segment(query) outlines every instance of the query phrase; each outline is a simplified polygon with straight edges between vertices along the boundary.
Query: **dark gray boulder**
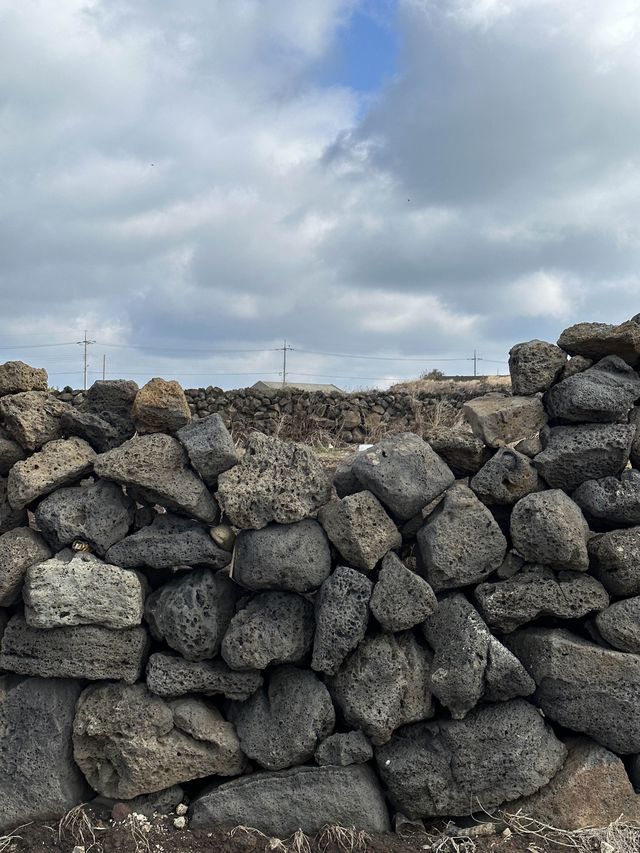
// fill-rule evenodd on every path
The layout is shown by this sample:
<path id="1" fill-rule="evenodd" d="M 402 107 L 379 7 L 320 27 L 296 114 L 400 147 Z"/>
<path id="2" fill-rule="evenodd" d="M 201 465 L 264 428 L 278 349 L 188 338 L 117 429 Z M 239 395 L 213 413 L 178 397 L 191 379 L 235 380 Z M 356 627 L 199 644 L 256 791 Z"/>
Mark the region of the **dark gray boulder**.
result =
<path id="1" fill-rule="evenodd" d="M 588 568 L 589 560 L 587 549 L 589 531 L 587 523 L 578 505 L 559 489 L 555 489 L 525 496 L 515 506 L 511 515 L 510 530 L 514 548 L 527 562 L 545 565 L 560 569 L 583 571 Z"/>
<path id="2" fill-rule="evenodd" d="M 596 615 L 595 621 L 597 628 L 604 640 L 614 647 L 625 652 L 640 654 L 640 595 L 632 598 L 617 601 Z"/>
<path id="3" fill-rule="evenodd" d="M 77 407 L 64 411 L 61 417 L 61 427 L 64 437 L 77 436 L 88 442 L 96 452 L 102 453 L 115 448 L 133 435 L 133 430 L 127 435 L 115 425 L 94 413 L 83 411 Z"/>
<path id="4" fill-rule="evenodd" d="M 61 416 L 70 407 L 45 391 L 29 391 L 0 398 L 0 412 L 5 428 L 16 441 L 25 449 L 32 452 L 41 448 L 47 443 L 62 437 Z"/>
<path id="5" fill-rule="evenodd" d="M 616 355 L 633 365 L 640 359 L 640 326 L 632 320 L 616 325 L 601 323 L 580 323 L 570 326 L 562 332 L 557 344 L 570 355 L 578 355 L 593 359 L 599 359 L 609 355 Z"/>
<path id="6" fill-rule="evenodd" d="M 240 459 L 232 438 L 219 414 L 216 413 L 188 424 L 177 431 L 176 436 L 187 451 L 192 466 L 210 487 L 214 487 L 220 474 L 236 465 Z"/>
<path id="7" fill-rule="evenodd" d="M 35 511 L 36 524 L 53 549 L 60 550 L 78 540 L 85 542 L 102 557 L 112 545 L 126 536 L 134 520 L 135 504 L 116 483 L 98 479 L 94 484 L 59 489 L 40 502 Z"/>
<path id="8" fill-rule="evenodd" d="M 488 394 L 469 401 L 463 406 L 463 412 L 475 435 L 488 446 L 495 448 L 536 434 L 548 422 L 541 397 L 507 396 L 499 394 Z"/>
<path id="9" fill-rule="evenodd" d="M 146 601 L 145 616 L 154 636 L 164 641 L 188 660 L 197 661 L 212 658 L 219 652 L 222 640 L 234 614 L 237 594 L 234 585 L 228 576 L 221 572 L 215 573 L 208 569 L 200 569 L 182 574 L 154 592 Z"/>
<path id="10" fill-rule="evenodd" d="M 373 590 L 369 605 L 372 613 L 376 619 L 385 630 L 394 632 L 406 630 L 424 621 L 437 608 L 437 601 L 434 592 L 424 579 L 404 565 L 394 552 L 390 552 L 383 558 L 378 578 Z"/>
<path id="11" fill-rule="evenodd" d="M 253 597 L 231 620 L 221 644 L 221 656 L 233 670 L 262 670 L 271 665 L 287 663 L 303 663 L 311 648 L 314 634 L 314 604 L 296 593 L 284 592 L 264 592 Z"/>
<path id="12" fill-rule="evenodd" d="M 543 443 L 545 449 L 534 458 L 534 463 L 544 479 L 551 487 L 572 491 L 585 481 L 619 475 L 628 462 L 632 442 L 636 429 L 630 424 L 586 424 L 577 426 L 560 426 L 551 428 Z"/>
<path id="13" fill-rule="evenodd" d="M 627 363 L 617 356 L 607 356 L 588 369 L 562 381 L 549 390 L 544 398 L 548 414 L 551 418 L 574 422 L 605 423 L 626 420 L 629 411 L 640 396 L 640 377 Z"/>
<path id="14" fill-rule="evenodd" d="M 231 560 L 230 553 L 216 545 L 207 528 L 197 521 L 168 513 L 155 514 L 151 524 L 147 525 L 113 545 L 107 552 L 107 562 L 127 568 L 144 567 L 155 569 L 175 569 L 180 567 L 206 566 L 216 569 L 225 567 Z"/>
<path id="15" fill-rule="evenodd" d="M 507 542 L 492 514 L 467 486 L 457 484 L 447 492 L 444 500 L 429 517 L 417 535 L 419 569 L 435 591 L 464 586 L 483 580 L 500 566 L 506 554 Z"/>
<path id="16" fill-rule="evenodd" d="M 551 616 L 562 619 L 578 619 L 608 606 L 609 597 L 603 585 L 591 576 L 581 572 L 555 572 L 550 568 L 529 563 L 512 577 L 497 583 L 485 583 L 477 586 L 474 593 L 480 612 L 490 627 L 503 632 L 509 632 L 542 616 Z"/>
<path id="17" fill-rule="evenodd" d="M 321 766 L 327 765 L 344 766 L 365 763 L 373 758 L 373 749 L 369 740 L 362 731 L 348 731 L 331 735 L 319 744 L 315 752 L 315 760 Z"/>
<path id="18" fill-rule="evenodd" d="M 0 832 L 9 832 L 26 823 L 57 819 L 90 796 L 88 786 L 73 759 L 71 737 L 76 703 L 81 691 L 80 685 L 73 681 L 36 678 L 5 677 L 0 677 L 0 801 Z"/>
<path id="19" fill-rule="evenodd" d="M 26 526 L 28 523 L 28 515 L 25 507 L 14 508 L 9 501 L 8 488 L 8 481 L 5 477 L 0 477 L 0 535 L 18 527 Z"/>
<path id="20" fill-rule="evenodd" d="M 6 431 L 0 428 L 0 476 L 6 477 L 10 469 L 17 461 L 21 461 L 26 458 L 26 452 Z"/>
<path id="21" fill-rule="evenodd" d="M 586 517 L 595 524 L 616 527 L 621 526 L 640 525 L 640 471 L 634 470 L 627 470 L 622 472 L 619 478 L 609 477 L 597 480 L 590 480 L 583 483 L 573 492 L 572 498 L 581 508 Z"/>
<path id="22" fill-rule="evenodd" d="M 254 671 L 239 672 L 231 670 L 220 657 L 209 661 L 188 661 L 174 654 L 161 652 L 150 655 L 146 672 L 146 680 L 149 690 L 158 695 L 168 698 L 174 698 L 193 693 L 200 693 L 206 696 L 222 695 L 229 699 L 243 701 L 255 692 L 263 683 L 262 673 Z"/>
<path id="23" fill-rule="evenodd" d="M 584 371 L 591 367 L 595 360 L 578 355 L 574 355 L 567 361 L 563 370 L 560 378 L 565 379 Z"/>
<path id="24" fill-rule="evenodd" d="M 544 484 L 531 460 L 526 456 L 511 448 L 499 448 L 495 454 L 470 481 L 470 487 L 486 505 L 498 504 L 512 505 L 527 494 L 539 491 L 544 488 Z"/>
<path id="25" fill-rule="evenodd" d="M 97 380 L 86 392 L 80 405 L 65 413 L 62 418 L 62 426 L 69 434 L 78 435 L 86 440 L 100 453 L 113 449 L 134 436 L 135 428 L 132 417 L 132 406 L 139 389 L 137 384 L 131 380 Z"/>
<path id="26" fill-rule="evenodd" d="M 403 522 L 410 519 L 454 482 L 454 475 L 448 466 L 423 439 L 412 433 L 403 433 L 387 437 L 372 447 L 357 455 L 353 463 L 353 472 L 363 488 L 373 493 L 392 514 Z"/>
<path id="27" fill-rule="evenodd" d="M 35 531 L 27 527 L 20 527 L 0 535 L 0 607 L 7 607 L 16 602 L 19 597 L 27 570 L 30 566 L 48 559 L 53 555 L 43 537 Z"/>
<path id="28" fill-rule="evenodd" d="M 611 531 L 593 536 L 590 540 L 588 548 L 591 559 L 591 571 L 602 583 L 612 596 L 631 596 L 640 595 L 640 525 L 632 528 Z"/>
<path id="29" fill-rule="evenodd" d="M 331 570 L 331 552 L 329 542 L 321 525 L 312 518 L 291 524 L 270 524 L 260 530 L 242 530 L 236 540 L 234 554 L 233 577 L 238 584 L 252 590 L 278 589 L 304 593 L 317 589 L 329 575 Z"/>
<path id="30" fill-rule="evenodd" d="M 455 427 L 439 426 L 428 426 L 424 434 L 425 439 L 434 451 L 444 460 L 456 477 L 463 477 L 470 476 L 478 472 L 491 456 L 492 451 L 468 429 Z"/>
<path id="31" fill-rule="evenodd" d="M 514 345 L 509 352 L 509 368 L 514 395 L 532 395 L 538 392 L 544 392 L 556 381 L 564 368 L 567 360 L 567 354 L 556 345 L 537 339 Z"/>
<path id="32" fill-rule="evenodd" d="M 372 832 L 386 832 L 390 829 L 387 809 L 383 793 L 373 771 L 367 766 L 357 765 L 348 767 L 300 767 L 276 773 L 255 773 L 219 786 L 213 786 L 198 796 L 192 804 L 190 825 L 195 828 L 225 824 L 231 826 L 243 825 L 253 827 L 268 835 L 283 838 L 301 830 L 312 836 L 329 824 L 359 828 Z"/>
<path id="33" fill-rule="evenodd" d="M 273 671 L 267 684 L 244 702 L 230 705 L 229 717 L 235 724 L 243 753 L 268 770 L 280 770 L 304 763 L 312 758 L 317 747 L 333 730 L 335 723 L 335 711 L 327 688 L 314 673 L 291 666 L 280 666 Z"/>
<path id="34" fill-rule="evenodd" d="M 355 648 L 365 635 L 369 614 L 369 602 L 374 586 L 362 573 L 348 567 L 338 566 L 335 571 L 322 585 L 316 599 L 315 609 L 316 627 L 311 665 L 312 669 L 335 675 L 346 656 Z"/>
<path id="35" fill-rule="evenodd" d="M 638 701 L 638 684 L 640 680 L 640 656 L 606 649 L 578 637 L 564 629 L 524 628 L 508 636 L 504 642 L 519 658 L 535 681 L 537 686 L 533 699 L 549 718 L 573 731 L 587 734 L 616 753 L 625 754 L 640 752 L 640 705 Z"/>
<path id="36" fill-rule="evenodd" d="M 511 800 L 533 793 L 550 781 L 563 764 L 567 751 L 545 722 L 537 709 L 522 699 L 515 699 L 509 702 L 478 707 L 463 720 L 442 720 L 409 726 L 396 733 L 389 743 L 376 749 L 375 754 L 378 771 L 394 805 L 410 818 L 469 815 L 482 809 L 491 810 Z"/>
<path id="37" fill-rule="evenodd" d="M 358 453 L 353 453 L 341 460 L 337 466 L 333 476 L 333 485 L 339 498 L 342 498 L 348 495 L 362 490 L 362 485 L 357 478 L 353 469 L 353 464 L 360 450 Z"/>

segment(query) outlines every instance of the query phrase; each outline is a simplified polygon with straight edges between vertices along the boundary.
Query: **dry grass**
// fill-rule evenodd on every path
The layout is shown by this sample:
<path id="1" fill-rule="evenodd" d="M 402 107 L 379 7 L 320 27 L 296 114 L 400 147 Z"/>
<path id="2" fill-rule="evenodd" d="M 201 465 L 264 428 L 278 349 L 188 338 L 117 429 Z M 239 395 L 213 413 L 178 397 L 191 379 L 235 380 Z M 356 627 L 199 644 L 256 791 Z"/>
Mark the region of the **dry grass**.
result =
<path id="1" fill-rule="evenodd" d="M 515 835 L 529 838 L 534 843 L 529 849 L 544 851 L 544 847 L 536 849 L 536 843 L 551 844 L 557 849 L 564 849 L 578 853 L 640 853 L 640 823 L 626 823 L 621 820 L 615 821 L 607 827 L 598 827 L 569 831 L 543 823 L 518 812 L 514 814 L 504 811 L 499 814 L 502 821 Z"/>
<path id="2" fill-rule="evenodd" d="M 19 835 L 20 831 L 31 825 L 29 822 L 18 827 L 9 834 L 0 836 L 0 853 L 4 853 L 4 851 L 8 851 L 11 846 L 17 841 L 22 840 L 22 836 Z"/>
<path id="3" fill-rule="evenodd" d="M 454 396 L 461 393 L 472 393 L 479 396 L 490 391 L 510 390 L 511 386 L 510 376 L 487 376 L 468 380 L 457 380 L 453 378 L 439 380 L 433 379 L 419 379 L 402 382 L 392 386 L 389 390 L 394 393 L 403 392 L 421 393 L 450 395 Z"/>
<path id="4" fill-rule="evenodd" d="M 371 839 L 367 832 L 363 830 L 358 830 L 352 827 L 348 828 L 335 825 L 331 825 L 323 828 L 317 839 L 317 846 L 319 853 L 324 853 L 329 847 L 334 846 L 346 853 L 365 853 Z"/>
<path id="5" fill-rule="evenodd" d="M 69 811 L 59 822 L 57 833 L 59 842 L 72 840 L 74 845 L 83 847 L 86 853 L 102 853 L 103 848 L 96 836 L 96 828 L 92 823 L 90 818 L 85 809 L 86 804 L 80 804 Z"/>

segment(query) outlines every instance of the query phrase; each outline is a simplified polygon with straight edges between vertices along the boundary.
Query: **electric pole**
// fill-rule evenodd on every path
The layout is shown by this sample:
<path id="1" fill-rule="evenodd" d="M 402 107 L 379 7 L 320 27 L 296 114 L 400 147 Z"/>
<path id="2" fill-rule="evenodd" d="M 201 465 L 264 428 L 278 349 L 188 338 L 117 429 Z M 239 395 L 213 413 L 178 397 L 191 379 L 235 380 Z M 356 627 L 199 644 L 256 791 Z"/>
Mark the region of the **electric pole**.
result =
<path id="1" fill-rule="evenodd" d="M 105 380 L 106 376 L 106 354 L 103 354 L 102 373 L 102 377 L 103 381 Z"/>
<path id="2" fill-rule="evenodd" d="M 87 383 L 88 361 L 88 346 L 96 342 L 93 340 L 89 340 L 87 336 L 87 332 L 85 329 L 83 340 L 76 342 L 80 345 L 83 345 L 84 354 L 83 365 L 83 370 L 84 390 L 87 391 Z"/>
<path id="3" fill-rule="evenodd" d="M 278 348 L 283 352 L 283 358 L 282 381 L 282 388 L 286 387 L 287 356 L 287 352 L 294 349 L 288 345 L 285 338 L 282 348 Z"/>
<path id="4" fill-rule="evenodd" d="M 474 377 L 477 377 L 477 352 L 474 348 L 473 360 L 474 364 Z"/>

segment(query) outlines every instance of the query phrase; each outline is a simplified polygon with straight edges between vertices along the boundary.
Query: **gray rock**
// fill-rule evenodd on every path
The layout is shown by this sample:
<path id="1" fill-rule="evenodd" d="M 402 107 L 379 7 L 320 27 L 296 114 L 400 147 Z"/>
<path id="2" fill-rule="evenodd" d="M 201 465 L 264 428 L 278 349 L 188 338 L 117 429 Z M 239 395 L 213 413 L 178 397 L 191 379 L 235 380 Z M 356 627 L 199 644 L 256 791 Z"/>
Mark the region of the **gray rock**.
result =
<path id="1" fill-rule="evenodd" d="M 230 709 L 230 718 L 235 724 L 242 750 L 248 757 L 267 769 L 280 770 L 305 762 L 311 759 L 317 747 L 333 730 L 335 723 L 335 713 L 328 690 L 314 673 L 289 666 L 280 666 L 273 671 L 267 685 L 243 703 L 233 703 Z"/>
<path id="2" fill-rule="evenodd" d="M 405 521 L 413 517 L 454 482 L 454 475 L 447 465 L 422 438 L 412 433 L 402 433 L 388 437 L 355 457 L 353 464 L 353 472 L 364 489 L 372 493 L 398 519 Z"/>
<path id="3" fill-rule="evenodd" d="M 596 523 L 601 523 L 612 526 L 640 525 L 640 471 L 632 470 L 622 471 L 620 478 L 608 477 L 598 480 L 590 480 L 583 483 L 573 492 L 572 498 L 582 509 L 586 517 Z"/>
<path id="4" fill-rule="evenodd" d="M 564 380 L 549 390 L 545 397 L 545 403 L 549 417 L 576 422 L 595 422 L 606 423 L 626 420 L 629 411 L 640 396 L 640 377 L 625 361 L 616 356 L 607 356 L 588 369 Z"/>
<path id="5" fill-rule="evenodd" d="M 58 489 L 39 503 L 35 511 L 36 524 L 54 550 L 60 550 L 78 540 L 86 542 L 101 556 L 115 543 L 126 536 L 134 520 L 135 504 L 116 483 L 99 480 L 91 485 Z"/>
<path id="6" fill-rule="evenodd" d="M 417 535 L 418 554 L 420 570 L 435 591 L 439 591 L 481 581 L 502 565 L 507 549 L 507 542 L 492 514 L 467 486 L 458 484 L 448 491 L 443 502 L 429 517 Z"/>
<path id="7" fill-rule="evenodd" d="M 430 687 L 430 679 L 433 655 L 431 651 L 419 642 L 413 632 L 407 631 L 394 636 L 404 659 L 406 675 L 406 684 L 402 697 L 402 704 L 400 725 L 411 723 L 431 718 L 434 714 L 433 698 Z"/>
<path id="8" fill-rule="evenodd" d="M 636 792 L 640 791 L 640 755 L 635 755 L 631 757 L 629 765 L 629 777 Z"/>
<path id="9" fill-rule="evenodd" d="M 622 651 L 631 653 L 640 654 L 640 596 L 615 602 L 605 609 L 598 613 L 595 619 L 596 625 L 601 636 L 612 646 Z"/>
<path id="10" fill-rule="evenodd" d="M 528 457 L 511 448 L 500 448 L 496 453 L 471 480 L 470 487 L 486 505 L 503 504 L 510 505 L 515 503 L 521 498 L 528 494 L 542 490 L 545 486 L 536 469 Z"/>
<path id="11" fill-rule="evenodd" d="M 178 512 L 212 524 L 217 519 L 218 511 L 214 500 L 204 484 L 188 466 L 187 457 L 182 445 L 173 437 L 159 433 L 134 437 L 121 446 L 96 457 L 94 468 L 97 475 L 127 486 L 129 491 L 144 502 L 161 505 Z"/>
<path id="12" fill-rule="evenodd" d="M 540 434 L 536 434 L 536 435 L 523 439 L 515 444 L 514 450 L 530 458 L 533 458 L 543 450 L 542 443 L 540 439 Z"/>
<path id="13" fill-rule="evenodd" d="M 338 566 L 335 571 L 322 585 L 316 600 L 316 629 L 313 648 L 312 669 L 330 674 L 335 674 L 346 657 L 364 637 L 368 623 L 369 609 L 369 602 L 373 589 L 373 584 L 361 573 L 348 567 Z"/>
<path id="14" fill-rule="evenodd" d="M 501 579 L 506 579 L 512 577 L 521 570 L 525 563 L 524 559 L 514 551 L 509 551 L 506 556 L 502 564 L 496 573 L 497 577 Z"/>
<path id="15" fill-rule="evenodd" d="M 14 509 L 11 505 L 8 498 L 8 482 L 6 478 L 0 477 L 0 535 L 18 527 L 26 526 L 28 523 L 28 514 L 26 508 L 22 508 Z"/>
<path id="16" fill-rule="evenodd" d="M 382 557 L 393 548 L 399 548 L 402 542 L 401 536 L 394 523 L 375 496 L 370 491 L 363 491 L 329 503 L 320 509 L 318 518 L 329 538 L 345 560 L 363 571 L 371 571 Z"/>
<path id="17" fill-rule="evenodd" d="M 240 460 L 233 440 L 220 415 L 216 413 L 201 419 L 179 429 L 176 435 L 187 452 L 192 466 L 210 487 L 214 487 L 220 474 L 236 465 Z"/>
<path id="18" fill-rule="evenodd" d="M 299 595 L 287 592 L 265 592 L 255 596 L 232 618 L 221 645 L 221 656 L 232 669 L 243 670 L 262 670 L 273 664 L 292 663 L 303 663 L 310 650 L 314 634 L 314 608 L 311 602 Z"/>
<path id="19" fill-rule="evenodd" d="M 636 428 L 636 432 L 631 444 L 630 458 L 631 464 L 636 468 L 640 468 L 640 407 L 635 407 L 630 414 L 629 419 L 630 424 Z"/>
<path id="20" fill-rule="evenodd" d="M 567 360 L 567 354 L 556 345 L 536 339 L 524 343 L 520 343 L 511 348 L 509 355 L 509 367 L 513 392 L 516 395 L 532 395 L 538 392 L 544 392 L 556 381 L 564 368 Z"/>
<path id="21" fill-rule="evenodd" d="M 637 700 L 640 677 L 640 656 L 609 650 L 582 639 L 563 629 L 525 628 L 510 635 L 505 641 L 509 648 L 517 655 L 536 682 L 537 688 L 533 698 L 548 718 L 574 731 L 587 734 L 616 753 L 625 754 L 640 752 L 640 706 Z"/>
<path id="22" fill-rule="evenodd" d="M 491 628 L 509 632 L 542 616 L 551 616 L 562 619 L 576 619 L 608 606 L 609 597 L 604 587 L 594 578 L 582 572 L 561 571 L 557 574 L 549 568 L 538 565 L 527 565 L 511 578 L 497 583 L 484 583 L 475 588 L 475 595 L 481 614 Z"/>
<path id="23" fill-rule="evenodd" d="M 315 752 L 315 760 L 320 766 L 331 765 L 342 767 L 357 764 L 365 763 L 373 758 L 373 749 L 371 743 L 362 731 L 350 731 L 342 733 L 336 733 L 330 736 L 320 743 Z"/>
<path id="24" fill-rule="evenodd" d="M 26 623 L 33 628 L 53 628 L 78 625 L 101 625 L 106 628 L 119 629 L 135 627 L 141 623 L 144 609 L 144 591 L 139 576 L 135 573 L 106 563 L 89 553 L 74 553 L 70 551 L 62 551 L 55 558 L 30 566 L 27 571 L 23 592 Z"/>
<path id="25" fill-rule="evenodd" d="M 183 390 L 178 382 L 174 380 L 167 380 L 157 377 L 148 381 L 137 393 L 132 406 L 131 413 L 138 434 L 160 433 L 167 432 L 172 433 L 185 426 L 191 421 L 191 413 Z"/>
<path id="26" fill-rule="evenodd" d="M 329 576 L 331 569 L 331 553 L 328 539 L 322 527 L 312 518 L 291 524 L 270 524 L 259 530 L 242 530 L 236 539 L 233 564 L 233 578 L 239 585 L 253 590 L 278 589 L 304 593 L 317 589 Z"/>
<path id="27" fill-rule="evenodd" d="M 594 536 L 590 539 L 588 548 L 591 559 L 591 571 L 602 583 L 612 596 L 633 596 L 640 595 L 640 525 L 626 530 L 616 530 Z"/>
<path id="28" fill-rule="evenodd" d="M 0 414 L 7 430 L 16 441 L 24 448 L 31 451 L 39 449 L 48 442 L 62 437 L 62 430 L 60 420 L 63 413 L 69 408 L 67 404 L 60 401 L 52 395 L 45 392 L 35 391 L 30 391 L 0 398 Z"/>
<path id="29" fill-rule="evenodd" d="M 94 625 L 48 629 L 29 628 L 22 615 L 15 615 L 10 620 L 3 635 L 0 656 L 0 668 L 24 675 L 95 680 L 111 679 L 134 683 L 142 673 L 148 649 L 148 637 L 144 628 L 138 627 L 117 631 Z"/>
<path id="30" fill-rule="evenodd" d="M 21 527 L 4 533 L 0 537 L 0 606 L 5 607 L 12 605 L 19 598 L 23 582 L 28 568 L 34 564 L 48 559 L 53 555 L 44 539 L 36 532 L 26 527 Z"/>
<path id="31" fill-rule="evenodd" d="M 372 832 L 387 832 L 390 828 L 385 799 L 375 775 L 369 767 L 360 765 L 343 768 L 335 767 L 300 767 L 277 773 L 255 773 L 219 786 L 214 786 L 199 795 L 192 803 L 191 826 L 195 828 L 224 825 L 249 825 L 268 835 L 281 838 L 287 837 L 300 829 L 310 835 L 316 834 L 326 825 L 354 826 Z"/>
<path id="32" fill-rule="evenodd" d="M 341 460 L 337 466 L 333 476 L 333 484 L 339 499 L 362 490 L 362 486 L 354 472 L 353 465 L 358 454 L 354 453 Z"/>
<path id="33" fill-rule="evenodd" d="M 414 699 L 414 678 L 419 677 L 421 690 L 426 691 L 424 667 L 418 671 L 412 666 L 403 646 L 394 635 L 381 634 L 363 639 L 357 648 L 345 661 L 336 675 L 330 679 L 329 686 L 333 699 L 340 708 L 347 724 L 353 728 L 361 728 L 374 744 L 385 743 L 396 728 L 408 721 L 405 706 L 406 700 Z M 426 714 L 430 715 L 433 710 L 424 708 Z"/>
<path id="34" fill-rule="evenodd" d="M 555 489 L 526 496 L 515 505 L 511 517 L 511 536 L 514 548 L 527 562 L 537 563 L 559 569 L 582 571 L 587 570 L 589 563 L 587 544 L 589 533 L 588 526 L 578 505 L 559 489 Z"/>
<path id="35" fill-rule="evenodd" d="M 237 739 L 232 724 L 226 721 L 218 709 L 212 704 L 198 697 L 189 696 L 177 699 L 169 703 L 173 714 L 173 723 L 179 729 L 197 740 L 205 741 L 222 745 L 229 740 L 229 733 L 233 732 L 234 750 L 237 749 Z"/>
<path id="36" fill-rule="evenodd" d="M 76 436 L 85 440 L 99 453 L 106 452 L 120 445 L 124 441 L 132 436 L 134 430 L 130 432 L 117 424 L 113 424 L 98 415 L 74 407 L 64 411 L 61 417 L 61 430 L 65 437 Z"/>
<path id="37" fill-rule="evenodd" d="M 536 434 L 546 423 L 547 419 L 541 397 L 507 397 L 499 395 L 489 394 L 470 401 L 463 406 L 463 411 L 475 435 L 490 447 L 498 447 Z"/>
<path id="38" fill-rule="evenodd" d="M 47 391 L 48 385 L 48 375 L 45 369 L 32 367 L 21 361 L 10 361 L 0 365 L 0 397 L 31 391 Z"/>
<path id="39" fill-rule="evenodd" d="M 444 596 L 440 601 L 437 609 L 421 626 L 425 637 L 434 652 L 429 679 L 430 690 L 450 712 L 454 719 L 463 719 L 485 697 L 485 693 L 492 692 L 495 701 L 504 701 L 523 695 L 528 695 L 534 691 L 535 685 L 516 658 L 512 655 L 493 638 L 480 616 L 461 592 Z"/>
<path id="40" fill-rule="evenodd" d="M 219 475 L 217 496 L 221 506 L 233 525 L 242 528 L 260 529 L 273 521 L 284 524 L 300 521 L 314 512 L 331 498 L 331 485 L 321 464 L 309 448 L 258 433 L 252 433 L 248 440 L 246 452 L 240 463 Z"/>
<path id="41" fill-rule="evenodd" d="M 145 616 L 155 637 L 164 641 L 188 660 L 197 661 L 214 657 L 219 652 L 222 640 L 235 612 L 236 591 L 230 578 L 222 572 L 215 573 L 208 569 L 200 569 L 182 574 L 151 594 L 146 603 Z"/>
<path id="42" fill-rule="evenodd" d="M 154 653 L 149 658 L 146 674 L 147 687 L 154 693 L 167 698 L 174 698 L 192 693 L 201 693 L 206 696 L 222 695 L 229 699 L 244 701 L 263 684 L 262 674 L 258 672 L 234 672 L 219 658 L 209 661 L 193 662 L 169 653 Z"/>
<path id="43" fill-rule="evenodd" d="M 561 379 L 565 379 L 584 371 L 591 367 L 594 362 L 593 360 L 579 355 L 571 356 L 566 364 L 562 373 Z"/>
<path id="44" fill-rule="evenodd" d="M 131 438 L 135 432 L 135 428 L 132 417 L 132 406 L 138 391 L 138 386 L 133 380 L 98 380 L 90 387 L 85 394 L 79 410 L 87 414 L 97 416 L 104 423 L 110 425 L 110 431 L 104 431 L 104 427 L 97 425 L 99 429 L 103 431 L 105 441 L 110 446 L 96 447 L 101 453 L 114 448 Z M 88 442 L 93 443 L 90 437 L 86 435 Z"/>
<path id="45" fill-rule="evenodd" d="M 91 801 L 91 805 L 104 806 L 111 812 L 114 806 L 119 803 L 126 806 L 130 814 L 142 814 L 150 820 L 158 815 L 175 815 L 175 808 L 183 802 L 185 795 L 184 790 L 180 785 L 175 785 L 160 791 L 125 800 L 119 800 L 99 795 Z"/>
<path id="46" fill-rule="evenodd" d="M 551 428 L 546 439 L 544 450 L 535 457 L 534 462 L 545 481 L 552 487 L 572 491 L 585 481 L 619 475 L 628 463 L 631 445 L 635 431 L 633 425 L 621 424 L 587 424 L 578 426 L 562 426 Z"/>
<path id="47" fill-rule="evenodd" d="M 17 461 L 21 461 L 26 458 L 25 450 L 2 429 L 0 429 L 0 476 L 6 477 L 10 469 Z"/>
<path id="48" fill-rule="evenodd" d="M 374 750 L 378 771 L 394 805 L 410 818 L 469 815 L 482 809 L 491 810 L 510 800 L 533 793 L 551 780 L 563 764 L 567 751 L 534 707 L 520 698 L 509 702 L 478 707 L 463 720 L 442 720 L 410 726 L 396 733 L 390 742 Z"/>
<path id="49" fill-rule="evenodd" d="M 96 455 L 92 448 L 83 440 L 78 438 L 54 440 L 24 461 L 17 462 L 9 472 L 7 490 L 8 498 L 12 506 L 17 509 L 25 507 L 56 489 L 76 482 L 91 471 Z"/>
<path id="50" fill-rule="evenodd" d="M 425 433 L 425 439 L 431 447 L 448 465 L 456 477 L 473 476 L 489 460 L 492 451 L 468 429 L 441 426 L 435 427 L 429 426 Z"/>
<path id="51" fill-rule="evenodd" d="M 596 360 L 609 355 L 617 355 L 631 365 L 636 363 L 640 357 L 640 326 L 630 320 L 618 325 L 613 325 L 602 323 L 580 323 L 569 327 L 563 331 L 558 341 L 558 345 L 571 355 L 579 355 Z"/>
<path id="52" fill-rule="evenodd" d="M 373 615 L 385 630 L 394 632 L 406 630 L 424 621 L 437 608 L 437 601 L 434 592 L 426 581 L 414 572 L 407 568 L 394 553 L 390 552 L 383 558 L 378 580 L 374 587 L 369 606 Z"/>
<path id="53" fill-rule="evenodd" d="M 218 547 L 205 527 L 196 521 L 168 513 L 156 514 L 152 522 L 141 529 L 113 545 L 107 552 L 107 561 L 128 568 L 145 566 L 154 569 L 174 569 L 180 567 L 207 566 L 215 569 L 222 568 L 230 562 L 231 556 L 228 551 Z"/>
<path id="54" fill-rule="evenodd" d="M 93 788 L 103 796 L 127 799 L 166 788 L 175 784 L 212 775 L 233 776 L 244 772 L 246 762 L 232 726 L 222 721 L 211 734 L 213 739 L 201 740 L 188 735 L 176 725 L 171 705 L 148 691 L 144 685 L 103 684 L 87 687 L 78 701 L 73 730 L 74 759 Z"/>
<path id="55" fill-rule="evenodd" d="M 0 677 L 0 800 L 0 832 L 13 830 L 25 823 L 56 819 L 86 799 L 88 795 L 88 787 L 73 760 L 71 745 L 71 736 L 76 702 L 81 690 L 80 686 L 72 681 L 9 677 Z"/>

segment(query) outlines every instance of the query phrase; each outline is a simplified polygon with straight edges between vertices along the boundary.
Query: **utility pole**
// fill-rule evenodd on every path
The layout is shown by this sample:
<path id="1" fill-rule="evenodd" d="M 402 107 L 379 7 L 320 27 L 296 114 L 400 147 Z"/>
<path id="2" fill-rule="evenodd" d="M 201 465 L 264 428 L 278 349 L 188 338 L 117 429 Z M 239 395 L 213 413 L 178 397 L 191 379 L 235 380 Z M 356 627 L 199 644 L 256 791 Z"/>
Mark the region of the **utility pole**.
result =
<path id="1" fill-rule="evenodd" d="M 282 388 L 286 387 L 287 356 L 287 352 L 294 349 L 288 345 L 285 338 L 283 345 L 281 349 L 283 353 L 283 358 L 282 381 Z"/>
<path id="2" fill-rule="evenodd" d="M 477 352 L 475 348 L 474 351 L 473 357 L 474 367 L 474 377 L 477 377 Z"/>
<path id="3" fill-rule="evenodd" d="M 106 380 L 106 354 L 103 354 L 102 378 L 104 382 L 105 378 Z"/>
<path id="4" fill-rule="evenodd" d="M 88 345 L 94 344 L 96 341 L 88 339 L 87 335 L 87 331 L 85 329 L 83 340 L 76 342 L 80 345 L 83 345 L 84 350 L 83 369 L 84 390 L 87 391 L 87 383 L 88 361 Z"/>

